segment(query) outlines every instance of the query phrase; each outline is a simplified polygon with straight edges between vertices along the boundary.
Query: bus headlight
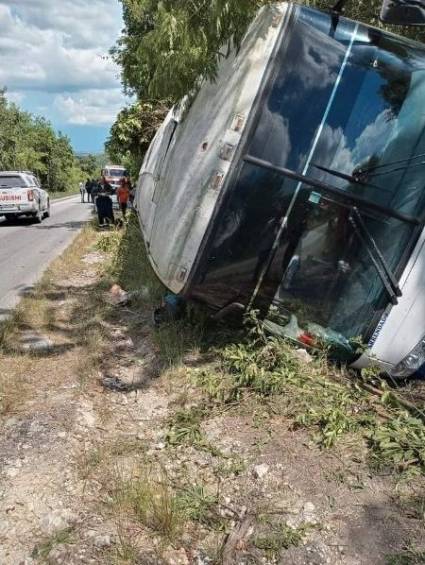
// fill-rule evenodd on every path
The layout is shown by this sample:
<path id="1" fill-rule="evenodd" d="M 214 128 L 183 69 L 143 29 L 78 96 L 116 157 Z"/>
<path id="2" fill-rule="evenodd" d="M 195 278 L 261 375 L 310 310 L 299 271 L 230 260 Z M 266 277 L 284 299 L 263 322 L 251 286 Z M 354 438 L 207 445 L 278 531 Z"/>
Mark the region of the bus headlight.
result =
<path id="1" fill-rule="evenodd" d="M 421 368 L 421 366 L 425 364 L 425 337 L 423 337 L 419 343 L 412 350 L 391 372 L 392 375 L 396 377 L 409 377 Z"/>

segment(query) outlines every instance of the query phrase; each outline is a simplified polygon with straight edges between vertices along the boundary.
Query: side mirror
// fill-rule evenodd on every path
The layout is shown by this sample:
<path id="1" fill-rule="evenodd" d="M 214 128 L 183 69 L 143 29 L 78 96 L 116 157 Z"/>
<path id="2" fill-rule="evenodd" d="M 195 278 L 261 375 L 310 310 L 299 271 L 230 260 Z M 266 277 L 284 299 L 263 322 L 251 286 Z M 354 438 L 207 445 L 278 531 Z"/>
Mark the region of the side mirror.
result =
<path id="1" fill-rule="evenodd" d="M 380 18 L 382 22 L 390 24 L 408 26 L 425 26 L 425 0 L 384 0 L 381 9 Z"/>

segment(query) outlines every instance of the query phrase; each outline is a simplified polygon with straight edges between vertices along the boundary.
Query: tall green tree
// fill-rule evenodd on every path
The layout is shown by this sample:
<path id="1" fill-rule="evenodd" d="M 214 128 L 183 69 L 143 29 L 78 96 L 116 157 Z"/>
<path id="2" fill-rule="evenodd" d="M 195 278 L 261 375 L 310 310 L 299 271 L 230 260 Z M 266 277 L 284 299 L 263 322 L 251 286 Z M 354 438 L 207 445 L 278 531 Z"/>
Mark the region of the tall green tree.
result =
<path id="1" fill-rule="evenodd" d="M 43 186 L 49 190 L 61 192 L 76 184 L 81 173 L 76 162 L 74 154 L 69 138 L 60 133 L 56 133 L 49 122 L 43 118 L 35 117 L 28 113 L 21 110 L 15 104 L 8 102 L 5 91 L 0 89 L 0 170 L 31 170 L 38 176 Z"/>
<path id="2" fill-rule="evenodd" d="M 156 131 L 165 117 L 171 105 L 171 101 L 140 101 L 129 107 L 123 109 L 119 114 L 111 130 L 110 136 L 105 145 L 105 149 L 112 160 L 116 162 L 124 165 L 133 177 L 137 176 L 145 153 Z"/>

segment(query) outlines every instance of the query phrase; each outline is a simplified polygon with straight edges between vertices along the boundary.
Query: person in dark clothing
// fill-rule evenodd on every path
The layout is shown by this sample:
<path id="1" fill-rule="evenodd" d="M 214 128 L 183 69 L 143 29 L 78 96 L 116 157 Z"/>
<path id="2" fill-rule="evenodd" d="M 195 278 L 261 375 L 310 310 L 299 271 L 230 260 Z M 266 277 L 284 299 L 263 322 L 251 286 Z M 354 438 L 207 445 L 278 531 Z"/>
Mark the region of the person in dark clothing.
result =
<path id="1" fill-rule="evenodd" d="M 95 202 L 96 198 L 100 192 L 102 187 L 99 181 L 95 179 L 92 179 L 91 184 L 92 182 L 92 201 Z"/>
<path id="2" fill-rule="evenodd" d="M 113 206 L 111 197 L 102 190 L 97 196 L 96 201 L 96 207 L 98 216 L 99 226 L 113 224 L 115 223 L 113 211 Z"/>
<path id="3" fill-rule="evenodd" d="M 102 183 L 101 181 L 103 191 L 104 191 L 108 194 L 113 194 L 114 192 L 114 190 L 110 183 L 108 182 L 104 176 L 102 178 Z"/>
<path id="4" fill-rule="evenodd" d="M 92 187 L 93 189 L 92 181 L 88 178 L 85 185 L 85 189 L 88 196 L 88 202 L 93 202 L 92 195 Z"/>

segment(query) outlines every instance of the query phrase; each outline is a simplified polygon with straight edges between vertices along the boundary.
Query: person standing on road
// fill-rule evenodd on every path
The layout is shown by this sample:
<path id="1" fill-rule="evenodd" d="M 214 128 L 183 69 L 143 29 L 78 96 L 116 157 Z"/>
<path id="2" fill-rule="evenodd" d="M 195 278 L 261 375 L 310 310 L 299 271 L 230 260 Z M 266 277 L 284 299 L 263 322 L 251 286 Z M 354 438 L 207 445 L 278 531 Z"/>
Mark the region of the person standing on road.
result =
<path id="1" fill-rule="evenodd" d="M 86 192 L 85 187 L 85 183 L 81 182 L 79 184 L 79 189 L 81 198 L 81 202 L 84 203 L 85 201 L 85 196 Z"/>
<path id="2" fill-rule="evenodd" d="M 101 186 L 100 182 L 96 179 L 92 179 L 91 183 L 92 185 L 92 202 L 95 203 L 96 198 L 101 190 L 102 187 Z"/>
<path id="3" fill-rule="evenodd" d="M 85 184 L 85 189 L 88 196 L 88 202 L 93 202 L 92 197 L 92 189 L 93 187 L 92 182 L 88 177 L 87 180 Z"/>
<path id="4" fill-rule="evenodd" d="M 117 191 L 117 197 L 118 203 L 124 218 L 126 217 L 126 214 L 130 197 L 130 190 L 129 183 L 126 179 L 122 179 L 119 187 Z"/>
<path id="5" fill-rule="evenodd" d="M 102 189 L 98 194 L 96 200 L 96 207 L 98 215 L 99 226 L 114 224 L 114 218 L 112 201 L 110 196 Z"/>

